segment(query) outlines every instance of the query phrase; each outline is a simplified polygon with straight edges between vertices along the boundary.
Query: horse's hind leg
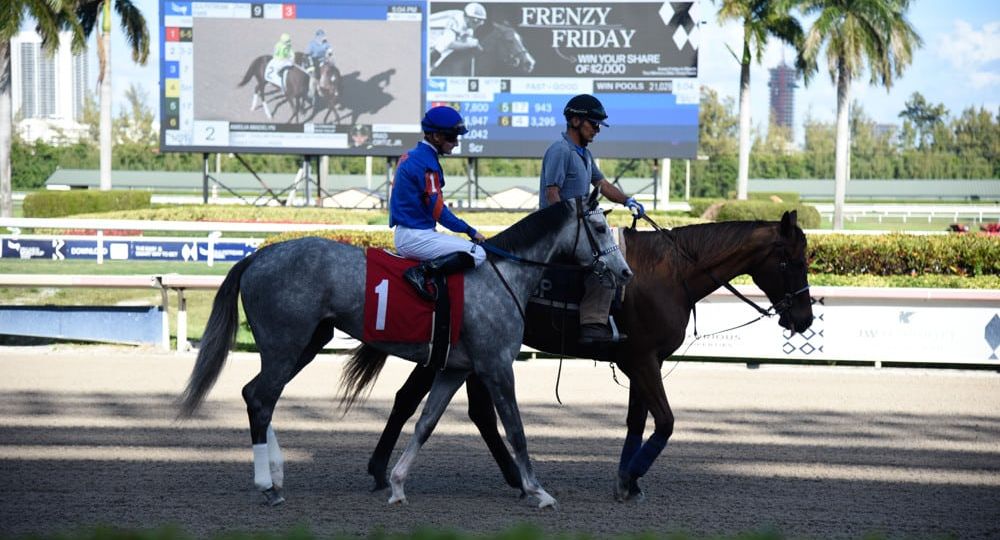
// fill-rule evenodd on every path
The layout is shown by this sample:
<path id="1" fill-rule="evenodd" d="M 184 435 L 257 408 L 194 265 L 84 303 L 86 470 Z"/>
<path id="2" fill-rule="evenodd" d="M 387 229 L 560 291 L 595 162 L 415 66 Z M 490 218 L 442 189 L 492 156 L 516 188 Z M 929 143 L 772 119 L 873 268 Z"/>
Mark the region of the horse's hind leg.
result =
<path id="1" fill-rule="evenodd" d="M 261 358 L 262 368 L 260 373 L 243 388 L 243 396 L 247 406 L 250 424 L 254 461 L 254 484 L 264 495 L 266 504 L 274 506 L 285 502 L 281 491 L 284 475 L 284 458 L 271 421 L 276 403 L 285 385 L 307 365 L 312 361 L 323 346 L 333 337 L 333 324 L 329 321 L 323 321 L 318 326 L 307 346 L 303 349 L 294 365 L 283 364 L 281 358 L 288 358 L 294 354 L 271 355 L 262 349 Z M 268 360 L 272 358 L 278 358 L 273 364 Z"/>
<path id="2" fill-rule="evenodd" d="M 489 392 L 477 375 L 473 374 L 466 380 L 466 386 L 469 406 L 468 415 L 478 429 L 491 454 L 498 465 L 507 484 L 515 488 L 520 489 L 523 497 L 524 491 L 517 465 L 507 449 L 497 428 L 497 418 L 492 400 L 490 398 Z"/>
<path id="3" fill-rule="evenodd" d="M 422 445 L 426 442 L 453 396 L 468 376 L 468 372 L 454 369 L 447 369 L 436 374 L 430 393 L 409 443 L 393 469 L 390 478 L 390 485 L 392 489 L 392 496 L 388 499 L 389 504 L 406 503 L 404 484 L 409 471 Z"/>
<path id="4" fill-rule="evenodd" d="M 526 440 L 514 390 L 514 377 L 512 365 L 506 364 L 492 373 L 477 372 L 484 384 L 489 391 L 497 411 L 504 425 L 508 440 L 514 452 L 514 458 L 520 470 L 522 485 L 527 494 L 539 499 L 539 508 L 556 507 L 556 500 L 546 492 L 535 478 L 528 453 Z"/>
<path id="5" fill-rule="evenodd" d="M 404 425 L 415 412 L 420 402 L 431 388 L 436 370 L 424 368 L 416 364 L 414 368 L 402 387 L 397 391 L 389 418 L 367 466 L 368 473 L 374 477 L 375 485 L 373 491 L 389 487 L 386 477 L 386 470 L 388 461 Z"/>

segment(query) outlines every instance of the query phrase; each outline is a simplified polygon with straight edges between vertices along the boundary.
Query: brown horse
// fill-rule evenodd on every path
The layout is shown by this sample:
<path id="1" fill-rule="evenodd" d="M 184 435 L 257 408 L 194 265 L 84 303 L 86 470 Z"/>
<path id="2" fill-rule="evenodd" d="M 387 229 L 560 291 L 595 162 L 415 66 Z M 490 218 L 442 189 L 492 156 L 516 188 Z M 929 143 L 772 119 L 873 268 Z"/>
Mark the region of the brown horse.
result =
<path id="1" fill-rule="evenodd" d="M 636 274 L 627 287 L 617 319 L 630 339 L 615 346 L 583 347 L 576 344 L 577 324 L 561 325 L 551 319 L 540 325 L 531 315 L 537 304 L 529 302 L 524 343 L 545 352 L 613 362 L 630 378 L 626 439 L 621 455 L 615 492 L 618 501 L 644 497 L 638 482 L 667 444 L 674 428 L 674 418 L 663 385 L 660 370 L 663 361 L 681 346 L 694 304 L 737 276 L 748 273 L 772 303 L 780 325 L 794 333 L 806 331 L 813 319 L 806 264 L 807 239 L 797 224 L 796 212 L 785 213 L 780 222 L 731 222 L 686 226 L 667 231 L 625 231 L 625 259 Z M 375 479 L 377 490 L 386 487 L 385 472 L 390 453 L 403 426 L 430 387 L 436 372 L 418 366 L 397 394 L 390 417 L 367 467 Z M 468 379 L 469 412 L 510 486 L 521 488 L 517 470 L 498 433 L 493 407 L 481 383 L 473 376 Z M 648 413 L 654 417 L 654 433 L 643 444 L 643 434 Z"/>
<path id="2" fill-rule="evenodd" d="M 335 118 L 334 123 L 339 124 L 341 117 L 337 109 L 340 90 L 341 73 L 332 62 L 328 61 L 322 64 L 318 71 L 318 80 L 313 101 L 314 109 L 314 113 L 319 110 L 320 103 L 326 108 L 326 112 L 323 122 L 327 122 L 332 113 Z"/>
<path id="3" fill-rule="evenodd" d="M 285 87 L 276 89 L 284 95 L 275 107 L 275 111 L 282 103 L 288 103 L 291 109 L 291 114 L 288 121 L 292 123 L 300 122 L 300 115 L 307 106 L 311 77 L 304 69 L 309 59 L 301 53 L 295 53 L 295 63 L 283 69 L 279 75 Z M 262 106 L 267 117 L 271 119 L 273 115 L 268 105 L 266 90 L 269 84 L 274 85 L 267 78 L 265 73 L 272 58 L 272 55 L 262 55 L 253 60 L 247 69 L 242 79 L 237 86 L 242 87 L 252 79 L 256 80 L 251 111 L 256 110 L 259 102 Z"/>

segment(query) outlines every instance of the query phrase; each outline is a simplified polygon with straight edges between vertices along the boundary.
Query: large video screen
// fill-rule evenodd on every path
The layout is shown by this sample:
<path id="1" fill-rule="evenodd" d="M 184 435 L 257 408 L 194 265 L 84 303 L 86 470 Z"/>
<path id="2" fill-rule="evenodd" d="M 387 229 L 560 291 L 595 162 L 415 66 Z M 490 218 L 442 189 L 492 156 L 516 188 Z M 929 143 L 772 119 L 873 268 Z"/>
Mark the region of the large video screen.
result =
<path id="1" fill-rule="evenodd" d="M 398 156 L 421 139 L 419 120 L 428 107 L 445 103 L 461 111 L 470 130 L 454 154 L 471 157 L 540 157 L 565 128 L 563 106 L 575 94 L 590 93 L 601 99 L 609 115 L 608 123 L 590 149 L 599 157 L 690 158 L 696 155 L 698 128 L 697 52 L 698 48 L 698 2 L 559 0 L 459 2 L 429 2 L 425 0 L 305 0 L 252 2 L 160 0 L 161 150 Z"/>
<path id="2" fill-rule="evenodd" d="M 422 97 L 426 2 L 406 0 L 310 0 L 245 2 L 160 0 L 161 44 L 161 146 L 164 151 L 217 151 L 314 154 L 398 155 L 421 139 L 419 122 L 424 105 Z"/>
<path id="3" fill-rule="evenodd" d="M 569 98 L 580 93 L 591 93 L 600 99 L 609 115 L 610 128 L 604 128 L 591 147 L 594 155 L 613 157 L 695 157 L 698 134 L 697 37 L 697 2 L 627 1 L 547 1 L 431 2 L 428 17 L 428 58 L 427 105 L 452 104 L 460 109 L 472 131 L 464 137 L 459 154 L 470 156 L 537 157 L 566 129 L 562 111 Z"/>

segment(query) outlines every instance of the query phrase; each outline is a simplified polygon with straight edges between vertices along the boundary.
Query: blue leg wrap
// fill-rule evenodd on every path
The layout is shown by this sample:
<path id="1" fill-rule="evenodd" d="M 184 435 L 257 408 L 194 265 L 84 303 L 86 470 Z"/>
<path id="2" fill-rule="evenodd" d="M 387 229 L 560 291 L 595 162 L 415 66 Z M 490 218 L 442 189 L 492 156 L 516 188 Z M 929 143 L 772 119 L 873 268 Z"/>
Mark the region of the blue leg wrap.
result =
<path id="1" fill-rule="evenodd" d="M 623 472 L 627 471 L 629 464 L 640 448 L 642 444 L 642 435 L 639 433 L 627 433 L 620 457 L 619 471 Z"/>
<path id="2" fill-rule="evenodd" d="M 667 443 L 667 438 L 660 433 L 654 432 L 648 440 L 633 457 L 628 466 L 628 473 L 633 479 L 642 477 L 648 470 L 652 464 L 665 447 Z"/>

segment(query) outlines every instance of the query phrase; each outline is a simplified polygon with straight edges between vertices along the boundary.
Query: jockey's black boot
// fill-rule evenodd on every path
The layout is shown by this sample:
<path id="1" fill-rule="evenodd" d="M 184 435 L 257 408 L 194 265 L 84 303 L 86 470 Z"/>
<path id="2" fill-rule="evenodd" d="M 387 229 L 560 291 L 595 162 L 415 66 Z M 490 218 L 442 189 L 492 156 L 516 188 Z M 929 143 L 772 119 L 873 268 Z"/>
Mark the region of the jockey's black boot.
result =
<path id="1" fill-rule="evenodd" d="M 425 261 L 405 271 L 403 276 L 416 290 L 421 297 L 429 301 L 437 300 L 437 289 L 428 290 L 428 284 L 435 275 L 447 275 L 473 268 L 475 267 L 475 261 L 471 254 L 463 252 L 456 252 L 433 259 Z"/>

